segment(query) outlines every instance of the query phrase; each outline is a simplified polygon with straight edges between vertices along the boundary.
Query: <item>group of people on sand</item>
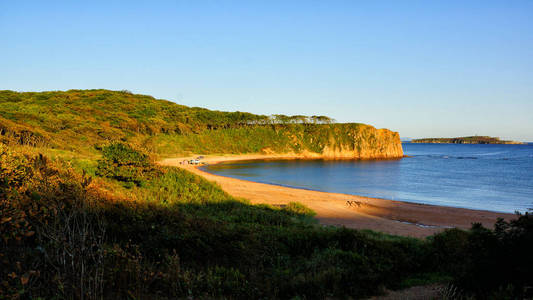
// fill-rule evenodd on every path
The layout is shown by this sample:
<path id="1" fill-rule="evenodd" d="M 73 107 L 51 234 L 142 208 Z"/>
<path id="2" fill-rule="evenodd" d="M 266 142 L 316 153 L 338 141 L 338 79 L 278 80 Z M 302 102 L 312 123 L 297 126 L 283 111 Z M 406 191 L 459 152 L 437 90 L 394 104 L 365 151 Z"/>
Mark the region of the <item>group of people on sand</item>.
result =
<path id="1" fill-rule="evenodd" d="M 204 156 L 200 156 L 194 159 L 186 160 L 184 160 L 179 162 L 180 165 L 198 165 L 202 162 L 200 161 L 203 157 Z"/>

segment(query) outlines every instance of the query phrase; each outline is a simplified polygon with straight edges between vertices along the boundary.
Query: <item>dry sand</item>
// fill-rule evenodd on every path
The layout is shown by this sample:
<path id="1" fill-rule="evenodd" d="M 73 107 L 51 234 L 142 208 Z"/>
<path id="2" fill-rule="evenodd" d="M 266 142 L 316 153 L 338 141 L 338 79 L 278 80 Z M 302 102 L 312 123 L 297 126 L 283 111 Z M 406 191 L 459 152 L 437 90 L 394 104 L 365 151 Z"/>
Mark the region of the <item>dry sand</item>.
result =
<path id="1" fill-rule="evenodd" d="M 278 186 L 254 182 L 215 175 L 205 172 L 192 165 L 181 164 L 179 163 L 197 156 L 166 159 L 159 161 L 161 165 L 181 167 L 216 183 L 225 191 L 233 196 L 248 199 L 254 204 L 267 204 L 279 206 L 285 205 L 290 202 L 300 202 L 313 210 L 317 213 L 316 217 L 322 225 L 344 226 L 359 229 L 370 229 L 391 234 L 416 237 L 424 237 L 451 227 L 464 228 L 470 228 L 472 223 L 481 223 L 487 227 L 492 227 L 497 218 L 512 219 L 514 215 L 510 214 L 468 209 L 411 203 L 336 193 L 330 193 Z M 295 155 L 271 155 L 254 154 L 248 155 L 206 156 L 201 161 L 210 164 L 229 161 L 263 159 L 293 159 L 302 158 Z"/>

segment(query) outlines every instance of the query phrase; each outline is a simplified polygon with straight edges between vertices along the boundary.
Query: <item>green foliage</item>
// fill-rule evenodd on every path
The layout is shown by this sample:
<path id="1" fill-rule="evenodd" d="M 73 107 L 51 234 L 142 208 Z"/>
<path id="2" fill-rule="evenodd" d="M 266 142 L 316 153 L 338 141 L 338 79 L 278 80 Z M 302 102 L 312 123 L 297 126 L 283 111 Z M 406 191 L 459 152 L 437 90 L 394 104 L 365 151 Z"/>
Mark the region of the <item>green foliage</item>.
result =
<path id="1" fill-rule="evenodd" d="M 241 112 L 228 112 L 214 111 L 196 107 L 188 107 L 163 100 L 159 100 L 149 96 L 133 94 L 131 92 L 102 90 L 71 90 L 64 92 L 59 91 L 34 93 L 36 92 L 19 93 L 12 91 L 0 91 L 0 140 L 10 140 L 15 143 L 31 145 L 46 146 L 53 140 L 53 147 L 78 151 L 103 142 L 120 140 L 141 144 L 151 136 L 162 134 L 178 135 L 199 133 L 208 130 L 223 130 L 233 128 L 264 126 L 271 124 L 287 124 L 302 123 L 328 124 L 334 121 L 324 116 L 307 117 L 303 116 L 267 116 Z"/>
<path id="2" fill-rule="evenodd" d="M 373 232 L 321 226 L 308 221 L 313 212 L 296 202 L 280 208 L 263 205 L 250 205 L 247 201 L 232 198 L 215 185 L 184 170 L 173 168 L 162 168 L 140 187 L 134 187 L 126 193 L 116 187 L 117 182 L 82 176 L 62 164 L 50 162 L 44 157 L 1 146 L 0 165 L 4 182 L 14 183 L 9 186 L 3 185 L 0 207 L 2 240 L 0 251 L 0 297 L 52 297 L 59 291 L 62 298 L 96 298 L 102 296 L 120 298 L 225 298 L 324 298 L 363 297 L 378 294 L 383 287 L 394 289 L 412 285 L 451 280 L 462 294 L 484 298 L 496 295 L 523 296 L 524 287 L 531 285 L 532 221 L 527 213 L 510 222 L 499 221 L 494 231 L 475 225 L 471 231 L 451 229 L 425 240 L 393 236 Z M 127 145 L 110 145 L 102 148 L 103 158 L 118 164 L 145 166 L 151 164 L 147 156 Z"/>
<path id="3" fill-rule="evenodd" d="M 363 150 L 376 153 L 383 153 L 385 146 L 394 144 L 397 136 L 392 134 L 380 136 L 375 128 L 362 124 L 288 124 L 284 125 L 275 125 L 233 128 L 222 130 L 205 131 L 194 134 L 171 135 L 165 134 L 157 136 L 154 141 L 157 146 L 155 150 L 161 155 L 165 156 L 192 153 L 257 153 L 261 152 L 270 153 L 299 153 L 306 152 L 322 153 L 326 148 L 350 151 L 359 151 Z"/>
<path id="4" fill-rule="evenodd" d="M 89 178 L 75 174 L 68 170 L 61 170 L 42 155 L 35 156 L 30 153 L 21 153 L 1 146 L 0 170 L 8 170 L 13 161 L 17 161 L 24 167 L 22 172 L 3 172 L 4 181 L 13 183 L 7 190 L 2 187 L 0 205 L 0 299 L 33 298 L 41 297 L 80 298 L 97 298 L 103 293 L 101 276 L 103 269 L 101 262 L 103 234 L 100 220 L 95 213 L 95 196 L 89 188 L 91 182 Z"/>
<path id="5" fill-rule="evenodd" d="M 103 159 L 98 160 L 96 175 L 114 179 L 129 184 L 133 184 L 140 186 L 144 181 L 157 175 L 158 169 L 150 163 L 148 155 L 134 149 L 130 146 L 122 143 L 113 143 L 102 147 Z"/>
<path id="6" fill-rule="evenodd" d="M 166 168 L 161 176 L 156 177 L 149 181 L 143 190 L 138 190 L 138 196 L 144 201 L 169 206 L 187 203 L 188 204 L 194 204 L 198 205 L 223 203 L 229 201 L 233 201 L 233 198 L 221 190 L 219 187 L 188 172 L 177 168 Z"/>
<path id="7" fill-rule="evenodd" d="M 286 205 L 283 209 L 284 210 L 295 215 L 300 215 L 312 217 L 316 215 L 316 212 L 315 212 L 302 204 L 297 202 L 291 202 Z"/>
<path id="8" fill-rule="evenodd" d="M 333 149 L 382 151 L 385 144 L 398 142 L 396 132 L 381 136 L 378 130 L 370 126 L 361 124 L 333 124 L 335 121 L 325 116 L 289 116 L 281 115 L 267 116 L 241 112 L 228 112 L 214 111 L 196 107 L 188 107 L 148 96 L 107 90 L 71 90 L 64 92 L 19 93 L 11 91 L 0 91 L 0 141 L 8 144 L 27 145 L 35 147 L 60 149 L 89 156 L 93 154 L 93 146 L 120 141 L 163 156 L 193 153 L 253 153 L 274 151 L 279 153 L 322 152 L 326 146 Z"/>
<path id="9" fill-rule="evenodd" d="M 0 197 L 7 193 L 9 189 L 18 189 L 24 185 L 27 175 L 31 168 L 30 163 L 26 157 L 22 155 L 17 155 L 6 146 L 0 143 Z"/>
<path id="10" fill-rule="evenodd" d="M 105 160 L 121 166 L 130 165 L 140 167 L 144 167 L 149 166 L 148 155 L 139 152 L 133 149 L 129 146 L 123 143 L 114 143 L 103 147 L 102 152 Z"/>
<path id="11" fill-rule="evenodd" d="M 498 299 L 497 295 L 507 295 L 503 298 L 514 298 L 519 299 L 533 296 L 525 294 L 526 288 L 533 285 L 533 259 L 531 255 L 533 251 L 533 217 L 527 213 L 522 215 L 517 215 L 517 219 L 507 222 L 501 219 L 495 224 L 494 230 L 487 229 L 478 224 L 473 224 L 471 231 L 463 231 L 455 229 L 448 230 L 431 238 L 431 250 L 432 263 L 446 273 L 453 275 L 455 285 L 466 294 L 469 294 L 481 299 L 491 298 Z"/>

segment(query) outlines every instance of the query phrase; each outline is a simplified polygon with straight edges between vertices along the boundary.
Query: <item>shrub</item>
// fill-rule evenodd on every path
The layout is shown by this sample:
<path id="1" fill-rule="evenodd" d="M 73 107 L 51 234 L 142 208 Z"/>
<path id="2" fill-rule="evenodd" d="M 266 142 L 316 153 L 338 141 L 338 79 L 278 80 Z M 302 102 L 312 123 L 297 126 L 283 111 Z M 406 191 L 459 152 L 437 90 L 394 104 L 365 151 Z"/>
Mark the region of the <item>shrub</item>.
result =
<path id="1" fill-rule="evenodd" d="M 158 169 L 150 161 L 147 154 L 142 153 L 138 150 L 133 149 L 131 146 L 123 143 L 113 143 L 102 147 L 103 159 L 98 160 L 96 175 L 114 179 L 129 184 L 134 184 L 139 186 L 148 179 L 152 178 L 158 173 Z M 126 186 L 131 187 L 131 185 Z"/>
<path id="2" fill-rule="evenodd" d="M 2 182 L 11 184 L 9 190 L 2 186 L 0 201 L 0 230 L 2 238 L 0 248 L 0 298 L 47 296 L 60 296 L 66 298 L 87 298 L 92 299 L 101 297 L 103 292 L 103 282 L 101 276 L 103 269 L 102 259 L 103 230 L 89 188 L 90 179 L 75 174 L 68 170 L 60 170 L 45 157 L 41 155 L 35 156 L 23 155 L 0 145 L 0 172 L 2 172 Z M 18 163 L 19 168 L 12 169 L 13 162 Z"/>
<path id="3" fill-rule="evenodd" d="M 471 295 L 477 298 L 498 298 L 498 295 L 505 295 L 510 298 L 532 297 L 525 294 L 527 287 L 533 286 L 533 259 L 531 255 L 533 251 L 533 219 L 530 214 L 517 214 L 517 218 L 508 222 L 501 219 L 495 224 L 494 230 L 487 229 L 479 224 L 473 224 L 471 230 L 467 231 L 452 229 L 436 235 L 430 239 L 430 259 L 426 264 L 453 276 L 454 286 L 464 294 Z"/>

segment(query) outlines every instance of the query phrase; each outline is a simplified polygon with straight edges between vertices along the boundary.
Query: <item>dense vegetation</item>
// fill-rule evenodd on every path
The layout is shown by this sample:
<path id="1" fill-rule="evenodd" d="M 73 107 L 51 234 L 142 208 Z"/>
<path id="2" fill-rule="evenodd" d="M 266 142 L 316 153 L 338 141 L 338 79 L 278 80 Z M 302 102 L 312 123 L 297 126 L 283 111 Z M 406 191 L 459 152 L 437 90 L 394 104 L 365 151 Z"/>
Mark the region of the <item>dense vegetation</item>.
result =
<path id="1" fill-rule="evenodd" d="M 441 143 L 462 144 L 524 144 L 521 142 L 501 140 L 497 137 L 481 136 L 470 136 L 468 137 L 444 138 L 434 138 L 414 139 L 410 142 L 417 143 Z"/>
<path id="2" fill-rule="evenodd" d="M 493 231 L 477 225 L 470 231 L 450 230 L 424 241 L 340 228 L 316 226 L 310 212 L 296 203 L 283 208 L 250 205 L 244 200 L 233 199 L 211 183 L 184 171 L 172 168 L 145 168 L 149 175 L 137 174 L 143 179 L 143 187 L 123 184 L 139 178 L 124 177 L 109 181 L 80 174 L 63 164 L 0 146 L 0 196 L 1 228 L 2 235 L 0 296 L 49 297 L 60 293 L 60 298 L 132 297 L 140 299 L 148 297 L 166 298 L 175 296 L 253 298 L 287 298 L 295 296 L 314 298 L 353 296 L 359 297 L 375 294 L 383 287 L 398 288 L 430 280 L 451 278 L 461 292 L 487 296 L 495 292 L 507 295 L 520 295 L 532 280 L 533 219 L 527 214 L 509 223 L 500 221 Z M 105 159 L 123 161 L 130 159 L 135 163 L 146 156 L 122 145 L 110 145 L 103 148 Z M 116 168 L 129 168 L 129 163 Z"/>
<path id="3" fill-rule="evenodd" d="M 54 154 L 63 151 L 70 151 L 90 157 L 101 155 L 94 147 L 107 142 L 119 141 L 126 142 L 161 156 L 216 153 L 256 153 L 262 151 L 290 152 L 297 153 L 304 151 L 320 153 L 327 147 L 357 150 L 362 147 L 366 150 L 381 153 L 385 152 L 388 145 L 399 141 L 398 134 L 384 130 L 379 131 L 371 126 L 363 124 L 333 124 L 333 120 L 324 116 L 290 116 L 278 115 L 268 116 L 239 112 L 223 112 L 184 106 L 147 96 L 104 90 L 73 90 L 65 92 L 21 93 L 9 91 L 0 91 L 0 141 L 15 141 L 19 144 L 28 145 L 55 150 Z"/>
<path id="4" fill-rule="evenodd" d="M 307 151 L 313 153 L 323 153 L 327 148 L 340 149 L 362 153 L 371 152 L 378 154 L 386 154 L 391 145 L 399 144 L 399 135 L 393 134 L 380 136 L 373 127 L 363 124 L 341 124 L 325 125 L 303 124 L 286 125 L 246 127 L 235 128 L 213 131 L 209 130 L 189 135 L 159 135 L 155 138 L 157 146 L 155 151 L 161 154 L 172 153 L 179 149 L 186 152 L 197 153 L 299 153 Z"/>
<path id="5" fill-rule="evenodd" d="M 219 187 L 183 170 L 154 165 L 154 154 L 142 139 L 162 139 L 175 142 L 176 147 L 184 147 L 189 140 L 180 140 L 179 134 L 139 134 L 111 124 L 114 103 L 107 101 L 101 105 L 110 107 L 93 112 L 92 122 L 81 109 L 77 120 L 52 130 L 53 121 L 61 123 L 60 111 L 75 110 L 69 105 L 43 110 L 46 104 L 26 107 L 13 98 L 11 107 L 6 100 L 21 94 L 4 91 L 2 101 L 2 141 L 0 145 L 0 299 L 99 299 L 106 298 L 127 299 L 224 298 L 242 299 L 298 297 L 308 299 L 363 297 L 378 294 L 385 288 L 394 289 L 441 280 L 452 285 L 442 293 L 451 297 L 516 298 L 524 296 L 533 282 L 533 219 L 527 213 L 510 222 L 499 221 L 493 231 L 476 225 L 469 231 L 452 229 L 424 240 L 393 236 L 373 232 L 321 226 L 314 221 L 312 211 L 297 203 L 281 207 L 254 205 L 226 194 Z M 195 121 L 191 119 L 182 126 L 183 131 L 203 129 L 194 134 L 195 147 L 202 147 L 212 139 L 221 138 L 212 147 L 224 141 L 215 131 L 207 128 L 220 119 Z M 225 128 L 226 132 L 257 146 L 243 136 L 250 127 L 258 133 L 264 125 L 252 126 L 245 122 L 243 126 Z M 154 104 L 155 118 L 163 120 L 170 109 L 165 109 L 166 101 L 159 107 Z M 89 130 L 90 125 L 105 130 L 110 136 L 102 137 L 97 130 Z M 184 108 L 184 115 L 193 116 L 195 109 Z M 292 128 L 305 130 L 305 124 L 291 124 Z M 74 91 L 69 93 L 87 94 L 94 91 Z M 158 101 L 148 97 L 145 105 Z M 40 93 L 28 93 L 37 100 Z M 145 103 L 140 100 L 135 107 Z"/>
<path id="6" fill-rule="evenodd" d="M 138 95 L 126 91 L 120 92 L 105 90 L 71 90 L 66 92 L 60 92 L 22 93 L 10 91 L 0 91 L 0 138 L 4 140 L 8 138 L 14 139 L 20 144 L 79 151 L 84 150 L 90 152 L 93 145 L 112 140 L 119 140 L 144 146 L 158 146 L 151 143 L 158 134 L 189 136 L 198 133 L 234 128 L 255 127 L 285 128 L 295 124 L 326 125 L 333 123 L 333 119 L 323 116 L 287 116 L 281 115 L 267 116 L 241 112 L 228 112 L 214 111 L 196 107 L 187 107 L 164 100 L 157 100 L 150 96 Z"/>

